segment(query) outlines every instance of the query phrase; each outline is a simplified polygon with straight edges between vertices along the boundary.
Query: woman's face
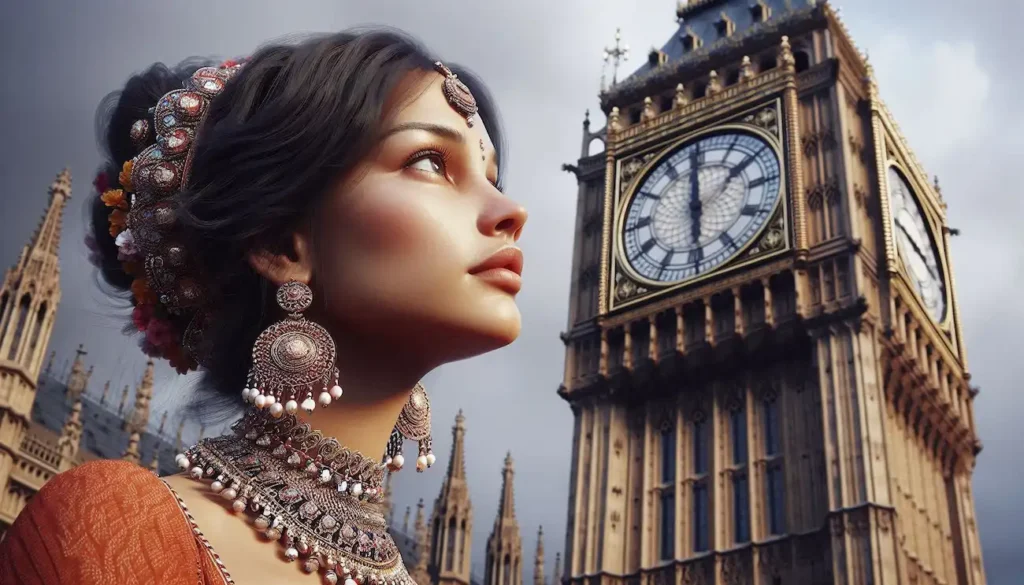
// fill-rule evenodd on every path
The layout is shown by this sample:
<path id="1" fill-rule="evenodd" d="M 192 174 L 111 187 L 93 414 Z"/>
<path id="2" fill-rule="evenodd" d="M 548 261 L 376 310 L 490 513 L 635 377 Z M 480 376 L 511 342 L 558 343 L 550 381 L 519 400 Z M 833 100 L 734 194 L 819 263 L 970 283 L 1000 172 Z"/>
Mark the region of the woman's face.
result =
<path id="1" fill-rule="evenodd" d="M 441 90 L 443 77 L 433 72 L 410 79 L 411 97 L 392 108 L 386 124 L 385 137 L 366 162 L 330 194 L 320 219 L 315 279 L 324 293 L 323 313 L 332 334 L 365 349 L 386 348 L 397 356 L 423 360 L 430 366 L 476 355 L 511 343 L 520 332 L 520 315 L 514 299 L 521 286 L 522 257 L 516 244 L 526 220 L 525 208 L 496 189 L 498 167 L 491 138 L 477 115 L 472 126 L 450 106 Z"/>

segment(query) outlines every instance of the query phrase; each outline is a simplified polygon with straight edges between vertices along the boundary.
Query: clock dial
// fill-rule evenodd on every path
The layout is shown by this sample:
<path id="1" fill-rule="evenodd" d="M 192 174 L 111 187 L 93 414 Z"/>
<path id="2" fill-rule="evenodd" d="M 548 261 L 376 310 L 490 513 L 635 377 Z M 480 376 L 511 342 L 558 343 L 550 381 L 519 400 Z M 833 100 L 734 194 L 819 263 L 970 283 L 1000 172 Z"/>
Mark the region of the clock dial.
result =
<path id="1" fill-rule="evenodd" d="M 755 134 L 741 131 L 729 131 L 704 136 L 684 144 L 662 159 L 644 179 L 628 204 L 621 234 L 623 256 L 635 272 L 649 280 L 668 283 L 681 282 L 712 271 L 740 252 L 766 223 L 780 196 L 780 163 L 776 150 L 765 140 Z"/>
<path id="2" fill-rule="evenodd" d="M 890 206 L 893 222 L 893 233 L 896 239 L 898 255 L 902 260 L 913 283 L 925 307 L 936 322 L 940 322 L 945 318 L 946 308 L 946 293 L 944 279 L 938 261 L 939 255 L 920 206 L 903 176 L 893 167 L 889 167 L 888 180 Z"/>

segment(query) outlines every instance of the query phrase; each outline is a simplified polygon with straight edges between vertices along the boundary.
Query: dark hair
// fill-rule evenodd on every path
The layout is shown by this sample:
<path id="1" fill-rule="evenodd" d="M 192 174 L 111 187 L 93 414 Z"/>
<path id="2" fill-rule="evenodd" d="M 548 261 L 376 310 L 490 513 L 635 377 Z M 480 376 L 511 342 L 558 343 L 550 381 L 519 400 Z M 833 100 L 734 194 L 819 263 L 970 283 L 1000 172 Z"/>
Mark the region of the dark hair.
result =
<path id="1" fill-rule="evenodd" d="M 177 224 L 185 233 L 190 255 L 197 257 L 214 319 L 204 331 L 204 347 L 208 347 L 203 376 L 189 410 L 193 416 L 212 421 L 223 420 L 239 409 L 254 340 L 269 323 L 274 290 L 248 265 L 246 254 L 255 249 L 290 250 L 290 240 L 284 237 L 310 218 L 332 185 L 356 166 L 380 139 L 385 104 L 408 72 L 433 69 L 434 58 L 418 43 L 399 31 L 362 30 L 320 36 L 297 43 L 268 45 L 253 55 L 212 104 L 198 136 L 188 188 L 178 194 Z M 104 98 L 97 115 L 97 132 L 107 161 L 101 169 L 114 184 L 123 164 L 138 152 L 129 137 L 133 121 L 153 117 L 149 110 L 164 93 L 177 89 L 198 68 L 216 63 L 192 59 L 171 68 L 159 63 L 130 79 L 123 89 Z M 96 196 L 91 208 L 91 229 L 98 250 L 100 274 L 119 296 L 130 298 L 131 277 L 123 271 L 108 225 L 109 208 Z M 487 91 L 473 74 L 449 65 L 472 91 L 479 105 L 479 114 L 498 150 L 498 161 L 504 160 L 499 118 Z M 187 323 L 176 323 L 182 331 Z"/>

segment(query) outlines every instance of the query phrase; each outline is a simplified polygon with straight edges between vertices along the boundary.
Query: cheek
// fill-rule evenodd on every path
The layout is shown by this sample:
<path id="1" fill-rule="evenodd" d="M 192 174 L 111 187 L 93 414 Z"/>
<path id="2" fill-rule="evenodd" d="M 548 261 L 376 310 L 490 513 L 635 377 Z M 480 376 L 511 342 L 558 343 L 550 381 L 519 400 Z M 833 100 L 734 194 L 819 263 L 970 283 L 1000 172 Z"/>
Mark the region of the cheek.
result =
<path id="1" fill-rule="evenodd" d="M 447 288 L 455 286 L 472 258 L 467 242 L 472 243 L 470 230 L 475 228 L 474 218 L 456 199 L 441 193 L 419 193 L 406 181 L 382 181 L 374 185 L 367 180 L 345 197 L 338 197 L 328 206 L 324 218 L 323 258 L 324 284 L 332 307 L 364 312 L 370 307 L 388 308 L 393 311 L 416 311 L 415 305 L 428 304 Z"/>

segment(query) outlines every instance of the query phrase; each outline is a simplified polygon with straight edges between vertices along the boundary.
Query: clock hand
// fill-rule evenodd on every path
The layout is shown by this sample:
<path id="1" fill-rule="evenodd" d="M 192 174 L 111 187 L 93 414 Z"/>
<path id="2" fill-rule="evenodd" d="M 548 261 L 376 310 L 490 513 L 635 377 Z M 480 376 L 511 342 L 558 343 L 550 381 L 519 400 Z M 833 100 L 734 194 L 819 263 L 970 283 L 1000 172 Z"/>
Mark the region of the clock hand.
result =
<path id="1" fill-rule="evenodd" d="M 698 143 L 690 153 L 690 196 L 689 207 L 691 218 L 691 238 L 695 246 L 698 244 L 701 232 L 702 203 L 698 193 L 700 188 L 698 170 L 698 164 L 700 152 L 700 143 Z"/>
<path id="2" fill-rule="evenodd" d="M 938 275 L 933 272 L 931 267 L 927 261 L 927 257 L 914 238 L 902 223 L 897 219 L 895 222 L 898 228 L 903 232 L 914 251 L 924 264 L 928 272 L 932 277 L 937 279 Z"/>

